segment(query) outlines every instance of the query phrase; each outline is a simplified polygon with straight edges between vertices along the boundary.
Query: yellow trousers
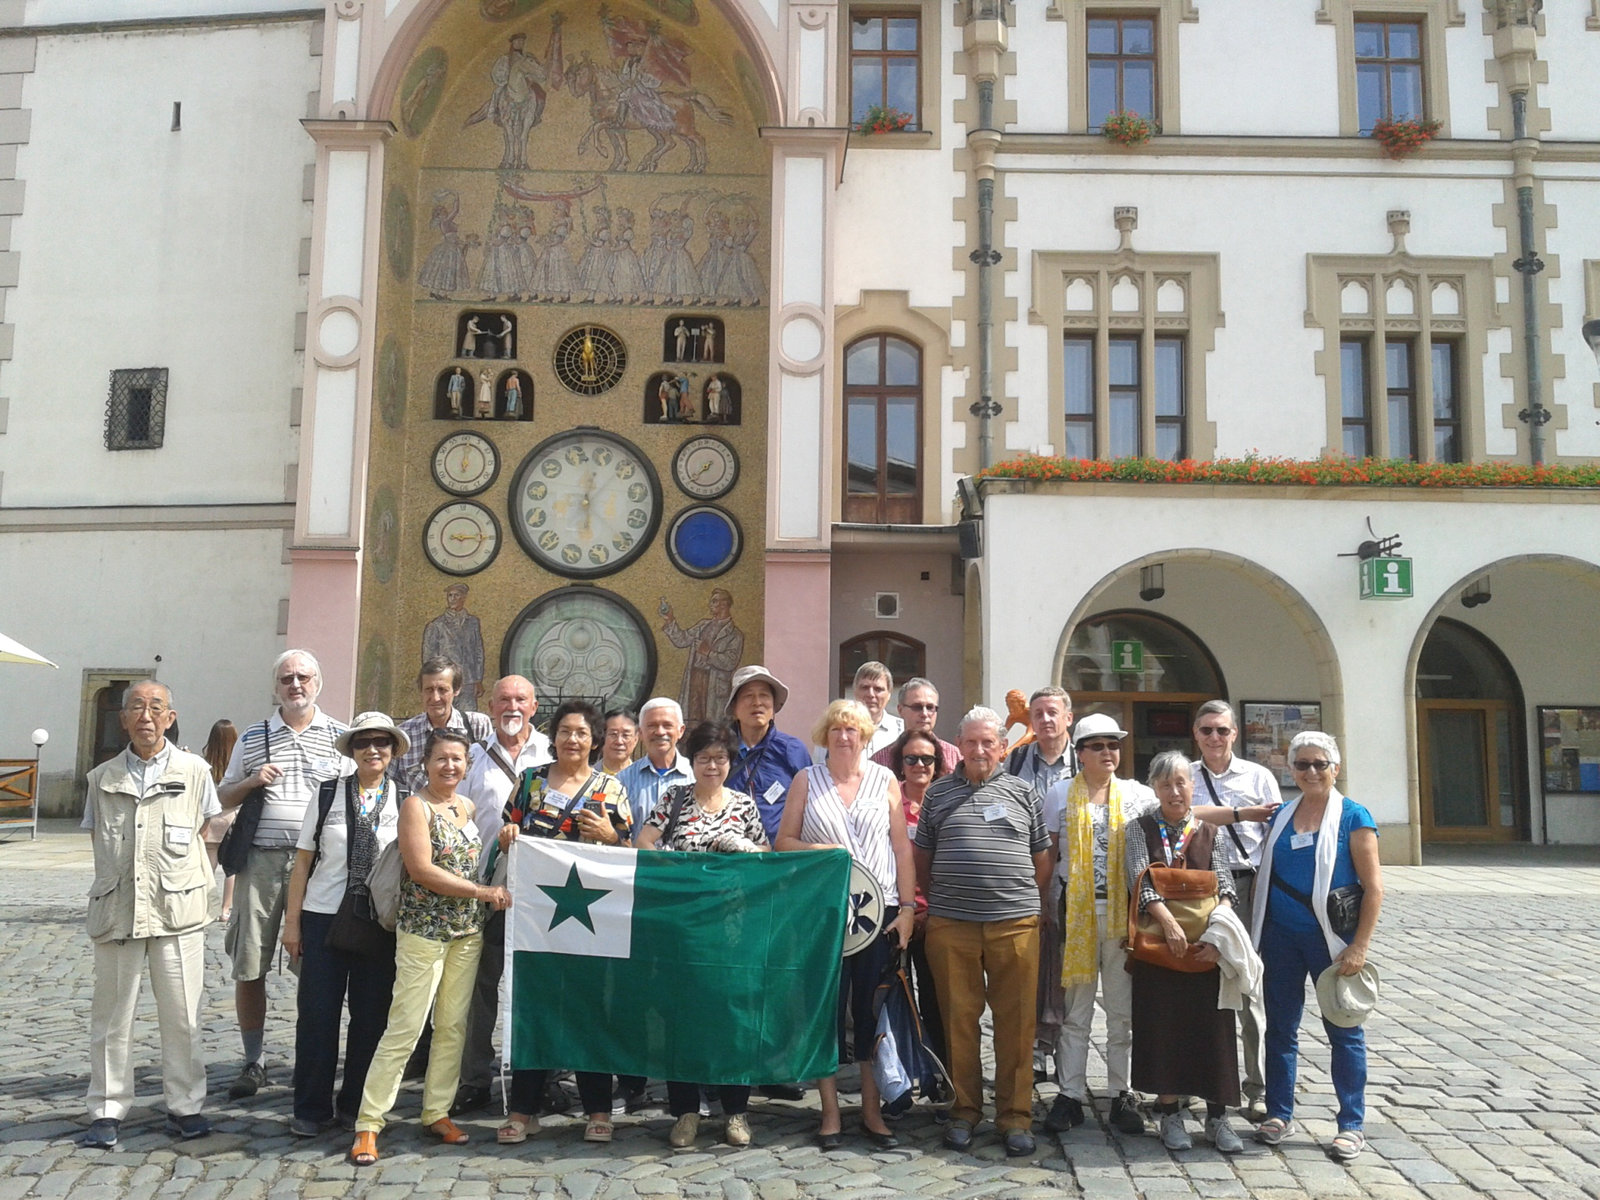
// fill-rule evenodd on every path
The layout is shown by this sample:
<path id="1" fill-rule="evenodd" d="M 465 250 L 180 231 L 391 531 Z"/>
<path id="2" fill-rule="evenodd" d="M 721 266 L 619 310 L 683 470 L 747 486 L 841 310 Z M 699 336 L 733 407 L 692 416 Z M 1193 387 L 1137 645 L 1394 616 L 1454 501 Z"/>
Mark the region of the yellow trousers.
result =
<path id="1" fill-rule="evenodd" d="M 398 931 L 394 990 L 387 1026 L 368 1071 L 356 1127 L 357 1131 L 381 1132 L 386 1115 L 395 1103 L 407 1062 L 421 1034 L 431 1006 L 433 1010 L 433 1033 L 425 1082 L 421 1120 L 425 1126 L 447 1117 L 458 1087 L 468 1012 L 482 946 L 481 933 L 443 943 Z"/>

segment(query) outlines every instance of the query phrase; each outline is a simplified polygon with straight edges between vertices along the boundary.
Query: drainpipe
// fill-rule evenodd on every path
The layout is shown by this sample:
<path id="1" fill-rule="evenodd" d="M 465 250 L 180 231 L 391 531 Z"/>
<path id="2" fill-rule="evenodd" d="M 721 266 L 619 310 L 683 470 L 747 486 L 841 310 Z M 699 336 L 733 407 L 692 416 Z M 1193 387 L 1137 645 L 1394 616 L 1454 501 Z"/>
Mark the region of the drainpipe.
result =
<path id="1" fill-rule="evenodd" d="M 1540 141 L 1529 133 L 1527 119 L 1528 96 L 1532 89 L 1537 50 L 1539 3 L 1523 4 L 1500 4 L 1495 7 L 1498 22 L 1493 43 L 1503 82 L 1510 94 L 1513 122 L 1513 156 L 1519 232 L 1519 256 L 1512 264 L 1522 279 L 1523 330 L 1526 367 L 1527 406 L 1516 415 L 1528 426 L 1530 460 L 1534 466 L 1544 463 L 1545 443 L 1543 427 L 1554 415 L 1542 402 L 1543 388 L 1537 276 L 1545 267 L 1535 248 L 1533 203 L 1534 167 Z"/>
<path id="2" fill-rule="evenodd" d="M 977 267 L 977 343 L 979 398 L 968 410 L 978 419 L 979 469 L 993 464 L 993 420 L 1003 411 L 993 397 L 993 270 L 1003 258 L 993 245 L 994 161 L 1002 136 L 994 124 L 994 92 L 1007 42 L 1007 29 L 1000 6 L 988 2 L 977 9 L 977 16 L 964 27 L 964 46 L 978 100 L 978 126 L 968 132 L 968 146 L 973 158 L 978 206 L 978 245 L 968 257 Z"/>

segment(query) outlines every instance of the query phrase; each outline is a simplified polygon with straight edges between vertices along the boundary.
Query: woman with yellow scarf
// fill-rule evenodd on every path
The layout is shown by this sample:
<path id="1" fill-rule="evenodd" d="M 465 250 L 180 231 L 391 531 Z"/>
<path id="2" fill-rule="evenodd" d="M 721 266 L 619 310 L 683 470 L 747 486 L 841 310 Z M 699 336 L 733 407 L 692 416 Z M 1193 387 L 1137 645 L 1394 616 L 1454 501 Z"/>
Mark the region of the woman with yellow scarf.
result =
<path id="1" fill-rule="evenodd" d="M 1124 969 L 1124 940 L 1129 889 L 1124 865 L 1127 828 L 1140 817 L 1159 808 L 1156 796 L 1147 786 L 1116 776 L 1125 732 L 1110 715 L 1092 714 L 1080 718 L 1071 731 L 1080 769 L 1072 779 L 1054 785 L 1066 793 L 1046 802 L 1045 811 L 1059 813 L 1059 826 L 1050 828 L 1056 874 L 1063 880 L 1062 959 L 1065 1017 L 1055 1050 L 1060 1092 L 1046 1119 L 1047 1128 L 1063 1132 L 1084 1121 L 1084 1106 L 1090 1102 L 1086 1079 L 1089 1039 L 1098 982 L 1107 1023 L 1106 1055 L 1113 1127 L 1130 1136 L 1144 1133 L 1144 1122 L 1129 1084 L 1131 1045 L 1131 979 Z"/>

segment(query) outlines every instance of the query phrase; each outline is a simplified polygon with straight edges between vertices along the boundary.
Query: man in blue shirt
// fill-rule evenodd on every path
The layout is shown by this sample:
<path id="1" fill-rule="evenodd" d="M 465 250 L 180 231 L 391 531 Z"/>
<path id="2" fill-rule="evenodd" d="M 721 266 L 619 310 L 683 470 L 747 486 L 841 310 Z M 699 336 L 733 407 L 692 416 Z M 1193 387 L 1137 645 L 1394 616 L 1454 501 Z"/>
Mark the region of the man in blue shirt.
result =
<path id="1" fill-rule="evenodd" d="M 772 722 L 787 700 L 789 690 L 761 665 L 742 666 L 733 677 L 728 710 L 739 730 L 739 751 L 726 785 L 731 790 L 745 792 L 755 799 L 769 841 L 775 840 L 789 786 L 796 775 L 811 764 L 811 755 L 801 739 L 778 731 Z"/>
<path id="2" fill-rule="evenodd" d="M 684 731 L 684 723 L 680 706 L 676 700 L 665 697 L 655 697 L 646 702 L 640 713 L 639 727 L 646 754 L 617 773 L 618 781 L 626 791 L 633 817 L 632 837 L 636 840 L 643 825 L 667 789 L 678 784 L 692 784 L 694 780 L 690 761 L 676 750 Z"/>

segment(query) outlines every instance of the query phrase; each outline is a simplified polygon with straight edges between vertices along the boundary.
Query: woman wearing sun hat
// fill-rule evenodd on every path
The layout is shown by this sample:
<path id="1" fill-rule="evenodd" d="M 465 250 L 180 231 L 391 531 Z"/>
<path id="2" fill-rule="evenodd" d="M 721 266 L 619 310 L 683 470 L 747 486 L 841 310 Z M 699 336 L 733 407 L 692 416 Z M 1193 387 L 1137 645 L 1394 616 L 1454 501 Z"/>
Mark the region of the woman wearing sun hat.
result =
<path id="1" fill-rule="evenodd" d="M 355 773 L 322 782 L 316 803 L 307 805 L 288 888 L 282 942 L 290 957 L 299 961 L 291 1134 L 312 1138 L 337 1118 L 353 1129 L 369 1064 L 386 1027 L 395 974 L 394 956 L 360 956 L 327 946 L 327 936 L 350 885 L 363 885 L 380 851 L 397 837 L 399 808 L 407 790 L 386 777 L 391 762 L 409 751 L 409 737 L 383 712 L 363 712 L 335 743 L 340 754 L 355 761 Z M 343 1084 L 335 1100 L 333 1088 L 339 1057 L 339 1020 L 348 1001 L 349 1015 Z"/>
<path id="2" fill-rule="evenodd" d="M 1366 808 L 1341 794 L 1334 783 L 1341 763 L 1337 742 L 1328 734 L 1305 730 L 1292 738 L 1287 755 L 1301 796 L 1279 808 L 1265 837 L 1252 911 L 1252 933 L 1263 962 L 1267 1120 L 1258 1127 L 1257 1140 L 1274 1146 L 1292 1134 L 1298 1039 L 1307 976 L 1319 980 L 1331 969 L 1344 977 L 1362 976 L 1383 899 L 1376 824 Z M 1327 1020 L 1323 1021 L 1331 1050 L 1331 1078 L 1338 1101 L 1337 1133 L 1328 1150 L 1335 1159 L 1348 1162 L 1364 1151 L 1364 1095 L 1367 1073 L 1365 1040 L 1361 1026 Z M 1358 883 L 1362 886 L 1359 917 L 1348 941 L 1334 930 L 1328 913 L 1328 893 Z"/>

